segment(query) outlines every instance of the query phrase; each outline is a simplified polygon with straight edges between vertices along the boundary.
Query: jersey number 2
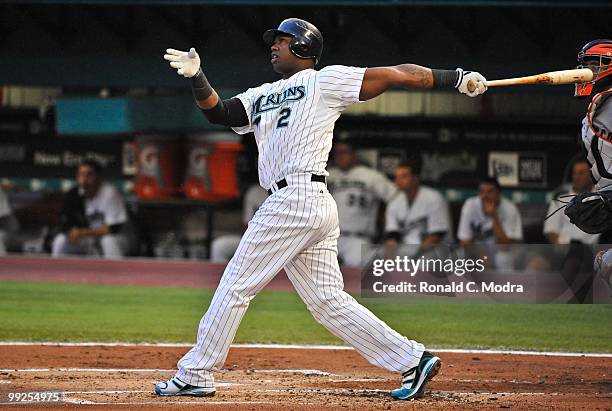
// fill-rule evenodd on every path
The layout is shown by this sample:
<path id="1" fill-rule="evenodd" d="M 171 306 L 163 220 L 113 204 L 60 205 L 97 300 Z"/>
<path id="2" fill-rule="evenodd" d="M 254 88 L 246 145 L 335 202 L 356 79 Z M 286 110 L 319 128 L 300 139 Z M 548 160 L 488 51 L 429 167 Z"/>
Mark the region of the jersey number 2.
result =
<path id="1" fill-rule="evenodd" d="M 277 128 L 286 127 L 288 126 L 288 119 L 291 113 L 291 111 L 289 108 L 285 108 L 280 111 L 280 115 L 279 119 L 277 123 Z"/>

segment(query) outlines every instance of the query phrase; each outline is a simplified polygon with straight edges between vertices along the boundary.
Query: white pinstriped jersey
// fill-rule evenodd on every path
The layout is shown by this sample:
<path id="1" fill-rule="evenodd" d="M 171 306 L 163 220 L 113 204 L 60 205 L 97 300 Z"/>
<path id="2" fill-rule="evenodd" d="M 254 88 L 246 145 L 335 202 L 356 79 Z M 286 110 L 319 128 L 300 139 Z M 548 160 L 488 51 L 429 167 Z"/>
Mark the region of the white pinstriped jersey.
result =
<path id="1" fill-rule="evenodd" d="M 359 93 L 366 68 L 361 68 L 335 65 L 326 67 L 318 71 L 311 69 L 302 70 L 289 78 L 251 88 L 237 96 L 244 106 L 249 120 L 249 125 L 232 129 L 240 134 L 254 132 L 259 152 L 258 168 L 260 185 L 266 189 L 270 188 L 273 183 L 295 173 L 309 173 L 327 176 L 326 167 L 332 141 L 334 124 L 344 109 L 350 105 L 359 101 Z"/>
<path id="2" fill-rule="evenodd" d="M 594 180 L 595 186 L 595 190 L 612 190 L 612 88 L 594 96 L 582 124 L 582 140 L 587 152 L 587 159 L 591 167 L 591 174 Z"/>
<path id="3" fill-rule="evenodd" d="M 259 176 L 261 186 L 272 191 L 251 219 L 234 255 L 228 263 L 208 310 L 200 322 L 196 345 L 179 360 L 176 377 L 181 381 L 199 387 L 214 387 L 214 374 L 225 362 L 232 341 L 251 300 L 273 279 L 282 267 L 314 318 L 331 332 L 351 345 L 371 363 L 394 372 L 405 372 L 417 366 L 425 346 L 397 333 L 343 290 L 344 284 L 339 266 L 337 241 L 340 233 L 336 203 L 323 182 L 313 181 L 311 174 L 327 175 L 325 169 L 332 142 L 334 123 L 345 107 L 358 101 L 365 69 L 340 66 L 331 66 L 318 71 L 310 69 L 298 72 L 289 78 L 255 88 L 238 95 L 248 115 L 250 125 L 233 129 L 239 133 L 254 132 L 259 152 Z M 278 188 L 274 183 L 284 178 L 288 182 L 286 187 Z"/>

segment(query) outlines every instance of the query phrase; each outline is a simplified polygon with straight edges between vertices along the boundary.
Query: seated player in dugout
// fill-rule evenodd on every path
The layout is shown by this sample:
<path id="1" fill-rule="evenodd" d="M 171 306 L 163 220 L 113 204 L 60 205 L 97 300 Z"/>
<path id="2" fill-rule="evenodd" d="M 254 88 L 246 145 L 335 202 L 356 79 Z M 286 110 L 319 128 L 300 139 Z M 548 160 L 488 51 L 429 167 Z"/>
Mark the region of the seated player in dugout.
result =
<path id="1" fill-rule="evenodd" d="M 388 259 L 399 255 L 413 257 L 419 254 L 424 253 L 441 243 L 449 244 L 452 240 L 450 213 L 448 204 L 444 198 L 439 192 L 432 188 L 421 184 L 420 179 L 420 161 L 414 158 L 400 162 L 395 170 L 395 182 L 399 193 L 388 205 L 386 210 L 385 243 L 385 255 Z"/>
<path id="2" fill-rule="evenodd" d="M 481 258 L 487 255 L 487 262 L 499 269 L 514 269 L 513 253 L 505 246 L 522 241 L 523 235 L 521 215 L 516 205 L 502 196 L 501 187 L 496 178 L 486 177 L 480 182 L 478 196 L 468 198 L 462 206 L 457 235 L 461 245 L 469 254 Z"/>
<path id="3" fill-rule="evenodd" d="M 77 169 L 77 185 L 65 194 L 61 217 L 61 232 L 55 236 L 52 246 L 52 256 L 56 257 L 73 254 L 90 255 L 101 255 L 105 258 L 114 259 L 126 256 L 135 246 L 135 235 L 123 197 L 113 185 L 103 180 L 102 175 L 102 167 L 95 161 L 87 160 L 80 163 Z"/>
<path id="4" fill-rule="evenodd" d="M 423 396 L 427 382 L 436 375 L 441 366 L 440 358 L 425 350 L 424 345 L 396 332 L 343 290 L 343 281 L 337 260 L 338 218 L 336 205 L 326 186 L 327 162 L 331 148 L 335 121 L 348 106 L 371 99 L 394 87 L 412 89 L 449 88 L 474 97 L 486 91 L 486 79 L 478 73 L 461 70 L 438 70 L 412 64 L 370 68 L 335 65 L 315 70 L 316 64 L 320 62 L 323 48 L 323 37 L 315 25 L 300 19 L 293 18 L 282 21 L 278 28 L 266 31 L 262 38 L 270 48 L 270 62 L 274 71 L 282 76 L 280 80 L 249 89 L 231 99 L 221 100 L 204 75 L 199 55 L 193 47 L 188 52 L 168 48 L 164 57 L 181 76 L 190 78 L 196 103 L 211 122 L 232 127 L 239 134 L 254 132 L 259 152 L 258 172 L 260 184 L 270 195 L 252 218 L 236 252 L 226 268 L 207 312 L 201 320 L 196 345 L 179 360 L 177 373 L 168 380 L 157 384 L 154 389 L 158 395 L 169 396 L 179 395 L 210 396 L 215 394 L 214 372 L 222 367 L 235 334 L 251 300 L 282 268 L 317 321 L 353 347 L 372 364 L 402 375 L 401 386 L 390 393 L 396 399 L 413 399 Z M 468 80 L 476 81 L 477 87 L 471 92 L 466 89 Z"/>
<path id="5" fill-rule="evenodd" d="M 397 189 L 385 175 L 374 169 L 359 162 L 353 144 L 347 139 L 335 143 L 333 149 L 334 167 L 329 169 L 328 184 L 329 189 L 338 207 L 340 234 L 338 241 L 338 255 L 341 263 L 350 266 L 357 267 L 362 265 L 363 253 L 372 243 L 374 237 L 377 233 L 377 223 L 380 206 L 389 202 L 397 194 Z"/>

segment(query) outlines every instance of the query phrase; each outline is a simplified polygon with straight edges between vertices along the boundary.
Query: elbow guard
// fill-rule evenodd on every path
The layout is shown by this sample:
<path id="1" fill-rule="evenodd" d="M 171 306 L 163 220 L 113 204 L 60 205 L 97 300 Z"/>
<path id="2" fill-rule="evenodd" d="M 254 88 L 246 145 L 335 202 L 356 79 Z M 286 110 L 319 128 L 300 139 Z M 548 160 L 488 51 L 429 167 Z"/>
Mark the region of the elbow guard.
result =
<path id="1" fill-rule="evenodd" d="M 239 127 L 248 125 L 248 118 L 242 102 L 238 98 L 233 98 L 229 100 L 219 100 L 216 106 L 211 109 L 207 110 L 202 109 L 202 111 L 209 121 L 214 124 L 223 125 L 233 127 Z"/>

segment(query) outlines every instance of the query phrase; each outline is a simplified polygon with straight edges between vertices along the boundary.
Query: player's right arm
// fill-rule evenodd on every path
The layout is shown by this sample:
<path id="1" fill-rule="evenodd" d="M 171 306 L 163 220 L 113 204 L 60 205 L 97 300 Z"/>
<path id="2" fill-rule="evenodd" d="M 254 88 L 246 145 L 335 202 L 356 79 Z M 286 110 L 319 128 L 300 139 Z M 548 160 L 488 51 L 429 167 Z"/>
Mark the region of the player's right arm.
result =
<path id="1" fill-rule="evenodd" d="M 416 88 L 420 89 L 443 88 L 449 88 L 454 87 L 461 93 L 466 94 L 472 98 L 487 91 L 486 80 L 480 73 L 476 72 L 465 71 L 459 68 L 455 70 L 438 70 L 420 66 L 413 64 L 402 64 L 395 66 L 367 68 L 364 75 L 359 96 L 359 101 L 365 101 L 373 98 L 392 88 Z M 467 84 L 469 80 L 474 80 L 477 84 L 476 88 L 473 92 L 467 91 Z"/>
<path id="2" fill-rule="evenodd" d="M 177 69 L 177 73 L 182 76 L 191 79 L 193 93 L 197 104 L 207 118 L 211 123 L 235 127 L 247 126 L 250 123 L 244 107 L 240 100 L 236 98 L 225 100 L 220 99 L 217 93 L 209 83 L 200 66 L 200 59 L 198 54 L 193 47 L 188 52 L 172 49 L 167 49 L 163 59 L 170 61 L 170 66 Z"/>

